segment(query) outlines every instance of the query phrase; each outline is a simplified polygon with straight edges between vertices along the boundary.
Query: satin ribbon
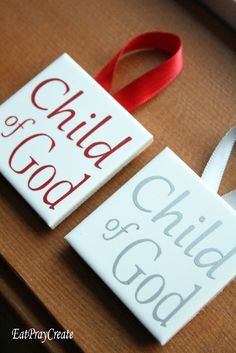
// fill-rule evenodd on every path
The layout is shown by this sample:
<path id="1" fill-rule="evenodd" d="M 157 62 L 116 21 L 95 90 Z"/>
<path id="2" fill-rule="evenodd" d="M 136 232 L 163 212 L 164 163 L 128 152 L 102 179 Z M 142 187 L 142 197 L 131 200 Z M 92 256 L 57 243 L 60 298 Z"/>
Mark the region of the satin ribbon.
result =
<path id="1" fill-rule="evenodd" d="M 209 160 L 204 170 L 202 175 L 202 179 L 213 191 L 218 192 L 220 184 L 234 145 L 236 141 L 236 125 L 228 131 L 220 141 L 216 147 Z M 236 210 L 236 190 L 234 190 L 222 196 L 227 203 L 234 209 Z"/>
<path id="2" fill-rule="evenodd" d="M 183 48 L 181 40 L 177 35 L 171 33 L 157 32 L 148 32 L 137 36 L 128 42 L 107 64 L 97 75 L 95 79 L 105 90 L 109 91 L 111 90 L 115 69 L 120 59 L 126 54 L 138 50 L 148 49 L 153 49 L 166 52 L 171 56 L 168 59 L 153 69 L 144 74 L 127 85 L 112 96 L 127 110 L 131 111 L 143 104 L 153 97 L 170 84 L 180 73 L 183 67 Z"/>

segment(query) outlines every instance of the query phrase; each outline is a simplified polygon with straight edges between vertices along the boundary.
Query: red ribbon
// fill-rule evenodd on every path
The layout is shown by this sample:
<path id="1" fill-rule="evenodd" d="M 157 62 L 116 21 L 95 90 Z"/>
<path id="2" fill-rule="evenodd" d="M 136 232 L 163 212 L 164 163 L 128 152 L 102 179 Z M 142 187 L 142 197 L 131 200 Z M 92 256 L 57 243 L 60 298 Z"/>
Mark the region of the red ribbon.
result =
<path id="1" fill-rule="evenodd" d="M 170 58 L 159 65 L 133 81 L 114 94 L 113 96 L 126 110 L 131 111 L 146 102 L 166 87 L 176 78 L 183 68 L 183 49 L 181 39 L 176 35 L 171 33 L 157 32 L 148 32 L 137 36 L 129 41 L 108 63 L 97 75 L 95 79 L 105 90 L 110 91 L 111 89 L 115 70 L 119 60 L 123 56 L 127 53 L 141 49 L 152 49 L 164 51 L 170 54 Z"/>

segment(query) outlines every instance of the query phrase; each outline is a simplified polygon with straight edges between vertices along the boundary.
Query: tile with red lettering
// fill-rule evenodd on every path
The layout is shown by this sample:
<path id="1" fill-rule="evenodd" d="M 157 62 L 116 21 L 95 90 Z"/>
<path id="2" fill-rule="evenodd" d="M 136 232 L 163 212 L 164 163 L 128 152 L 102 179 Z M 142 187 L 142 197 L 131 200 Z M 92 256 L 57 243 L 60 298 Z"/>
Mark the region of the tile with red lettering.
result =
<path id="1" fill-rule="evenodd" d="M 179 158 L 170 149 L 166 148 L 71 232 L 65 238 L 77 252 L 118 296 L 155 337 L 164 344 L 188 322 L 236 276 L 236 213 L 219 195 L 210 190 L 204 182 Z"/>
<path id="2" fill-rule="evenodd" d="M 56 226 L 109 179 L 150 144 L 153 139 L 152 135 L 116 101 L 67 54 L 64 54 L 44 70 L 4 103 L 0 107 L 0 171 L 52 229 Z"/>

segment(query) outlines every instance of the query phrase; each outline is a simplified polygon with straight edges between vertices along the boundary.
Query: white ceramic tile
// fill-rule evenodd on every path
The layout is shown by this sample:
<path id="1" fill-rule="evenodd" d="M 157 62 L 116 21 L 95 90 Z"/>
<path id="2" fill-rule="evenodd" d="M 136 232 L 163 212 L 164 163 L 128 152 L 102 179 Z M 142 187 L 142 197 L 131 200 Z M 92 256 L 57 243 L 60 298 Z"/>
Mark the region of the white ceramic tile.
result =
<path id="1" fill-rule="evenodd" d="M 0 171 L 47 223 L 52 229 L 66 217 L 117 172 L 149 145 L 152 141 L 152 135 L 116 101 L 67 54 L 64 54 L 56 60 L 9 99 L 0 106 Z"/>
<path id="2" fill-rule="evenodd" d="M 236 215 L 234 210 L 219 196 L 211 191 L 189 167 L 169 149 L 165 149 L 72 231 L 65 238 L 70 244 L 160 342 L 164 344 L 201 310 L 204 305 L 213 298 L 228 283 L 233 279 L 236 273 Z"/>

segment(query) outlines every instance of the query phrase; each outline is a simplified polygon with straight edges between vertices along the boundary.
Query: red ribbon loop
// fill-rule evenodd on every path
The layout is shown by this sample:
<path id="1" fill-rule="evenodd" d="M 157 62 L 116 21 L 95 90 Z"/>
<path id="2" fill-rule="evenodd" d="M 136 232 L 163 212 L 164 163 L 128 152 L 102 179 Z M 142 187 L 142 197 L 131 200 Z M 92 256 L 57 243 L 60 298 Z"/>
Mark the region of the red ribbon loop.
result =
<path id="1" fill-rule="evenodd" d="M 137 36 L 128 42 L 108 63 L 97 75 L 95 79 L 105 90 L 110 91 L 112 86 L 114 72 L 120 58 L 127 53 L 141 49 L 152 49 L 164 51 L 170 54 L 171 57 L 153 69 L 144 74 L 127 85 L 112 96 L 127 110 L 131 111 L 146 102 L 166 87 L 176 78 L 183 68 L 183 48 L 181 39 L 176 35 L 171 33 L 157 32 L 148 32 Z"/>

